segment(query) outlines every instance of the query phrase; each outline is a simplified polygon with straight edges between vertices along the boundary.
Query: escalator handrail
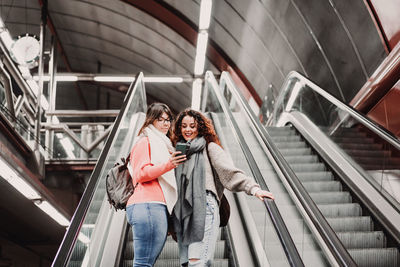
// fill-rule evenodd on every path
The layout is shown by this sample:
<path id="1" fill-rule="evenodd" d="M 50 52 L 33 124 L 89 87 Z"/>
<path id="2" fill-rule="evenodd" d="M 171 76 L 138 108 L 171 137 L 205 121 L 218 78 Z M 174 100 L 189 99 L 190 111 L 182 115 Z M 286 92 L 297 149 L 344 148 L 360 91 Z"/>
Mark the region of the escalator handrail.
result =
<path id="1" fill-rule="evenodd" d="M 240 131 L 240 130 L 226 101 L 220 92 L 218 84 L 212 72 L 207 71 L 205 76 L 211 84 L 211 88 L 217 97 L 230 125 L 233 129 L 239 143 L 242 149 L 256 182 L 264 189 L 269 190 L 255 160 Z M 273 224 L 283 248 L 290 266 L 305 266 L 298 252 L 294 243 L 286 226 L 274 201 L 269 199 L 264 199 L 264 204 Z"/>
<path id="2" fill-rule="evenodd" d="M 52 266 L 67 266 L 68 261 L 74 245 L 77 239 L 80 230 L 92 200 L 101 171 L 113 143 L 116 134 L 122 120 L 129 107 L 127 103 L 131 103 L 132 99 L 131 99 L 135 94 L 139 83 L 143 83 L 143 73 L 141 72 L 136 75 L 135 79 L 131 84 L 126 94 L 119 113 L 115 121 L 112 129 L 102 150 L 98 160 L 83 194 L 69 226 L 52 264 Z"/>
<path id="3" fill-rule="evenodd" d="M 385 129 L 378 125 L 370 119 L 352 107 L 346 104 L 339 100 L 305 77 L 299 73 L 295 71 L 291 71 L 287 76 L 285 80 L 284 84 L 276 102 L 273 113 L 270 117 L 274 117 L 277 115 L 277 111 L 278 107 L 282 104 L 284 97 L 287 92 L 289 88 L 288 84 L 292 81 L 297 79 L 297 82 L 301 83 L 303 86 L 306 85 L 314 91 L 320 95 L 340 109 L 345 111 L 349 114 L 359 122 L 398 150 L 400 150 L 400 140 L 395 137 L 395 136 Z"/>
<path id="4" fill-rule="evenodd" d="M 245 112 L 249 119 L 273 157 L 287 181 L 288 181 L 304 209 L 326 243 L 333 256 L 334 256 L 340 266 L 356 266 L 354 261 L 329 224 L 319 209 L 301 183 L 299 179 L 289 165 L 274 143 L 272 139 L 255 115 L 250 106 L 236 87 L 230 76 L 227 72 L 222 72 L 220 79 L 220 84 L 221 90 L 226 86 L 238 102 L 238 103 Z"/>

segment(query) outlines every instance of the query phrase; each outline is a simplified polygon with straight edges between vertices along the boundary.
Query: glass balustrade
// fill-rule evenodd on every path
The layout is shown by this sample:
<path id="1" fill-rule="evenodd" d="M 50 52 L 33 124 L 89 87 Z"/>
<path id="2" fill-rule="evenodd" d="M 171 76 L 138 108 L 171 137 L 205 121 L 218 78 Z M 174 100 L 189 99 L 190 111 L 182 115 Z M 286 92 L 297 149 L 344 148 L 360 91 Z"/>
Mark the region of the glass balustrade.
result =
<path id="1" fill-rule="evenodd" d="M 304 114 L 310 120 L 338 146 L 343 154 L 355 164 L 353 164 L 374 187 L 400 211 L 400 143 L 397 137 L 393 135 L 347 105 L 341 102 L 314 84 L 299 75 L 295 75 L 288 79 L 276 104 L 274 114 L 268 118 L 271 126 L 279 123 L 279 118 L 286 112 L 298 111 Z"/>

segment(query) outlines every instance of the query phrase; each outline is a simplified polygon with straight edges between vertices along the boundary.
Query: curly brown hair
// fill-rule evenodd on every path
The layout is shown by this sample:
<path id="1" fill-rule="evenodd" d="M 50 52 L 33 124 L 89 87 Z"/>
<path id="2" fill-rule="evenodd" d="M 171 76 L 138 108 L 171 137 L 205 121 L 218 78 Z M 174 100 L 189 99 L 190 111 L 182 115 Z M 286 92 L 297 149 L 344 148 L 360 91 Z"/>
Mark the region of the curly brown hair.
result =
<path id="1" fill-rule="evenodd" d="M 197 125 L 198 136 L 203 136 L 205 139 L 207 144 L 211 142 L 216 143 L 221 146 L 220 141 L 214 129 L 212 122 L 207 118 L 202 113 L 189 108 L 188 108 L 183 111 L 179 113 L 175 121 L 173 129 L 173 134 L 171 139 L 173 144 L 176 145 L 177 142 L 184 139 L 182 135 L 181 127 L 183 118 L 187 116 L 193 117 Z"/>

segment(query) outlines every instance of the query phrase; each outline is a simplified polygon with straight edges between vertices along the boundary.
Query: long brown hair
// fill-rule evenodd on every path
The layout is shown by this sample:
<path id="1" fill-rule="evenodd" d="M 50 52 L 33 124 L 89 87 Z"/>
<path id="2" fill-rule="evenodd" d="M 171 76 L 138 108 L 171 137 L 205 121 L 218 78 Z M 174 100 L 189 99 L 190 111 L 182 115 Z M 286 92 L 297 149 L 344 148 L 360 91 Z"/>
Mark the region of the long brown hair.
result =
<path id="1" fill-rule="evenodd" d="M 139 136 L 145 128 L 151 124 L 157 119 L 165 112 L 168 116 L 172 123 L 173 119 L 173 115 L 170 109 L 166 104 L 162 103 L 152 103 L 147 109 L 145 121 L 138 134 Z M 171 126 L 168 131 L 167 136 L 170 137 L 172 133 L 171 128 Z"/>
<path id="2" fill-rule="evenodd" d="M 198 136 L 203 136 L 205 139 L 207 144 L 211 142 L 214 142 L 221 146 L 220 141 L 215 131 L 211 121 L 207 118 L 201 113 L 192 109 L 188 108 L 178 114 L 178 115 L 173 128 L 173 132 L 172 141 L 174 145 L 180 140 L 183 140 L 182 131 L 181 132 L 182 121 L 185 116 L 193 117 L 197 125 Z"/>

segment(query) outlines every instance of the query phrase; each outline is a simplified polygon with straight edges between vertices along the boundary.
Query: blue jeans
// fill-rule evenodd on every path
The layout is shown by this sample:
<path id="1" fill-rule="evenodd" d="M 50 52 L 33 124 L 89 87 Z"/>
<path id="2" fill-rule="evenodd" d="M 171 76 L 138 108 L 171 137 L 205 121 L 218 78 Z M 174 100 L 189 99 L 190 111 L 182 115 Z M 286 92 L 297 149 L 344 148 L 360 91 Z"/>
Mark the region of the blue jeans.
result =
<path id="1" fill-rule="evenodd" d="M 133 264 L 134 267 L 144 266 L 149 267 L 153 266 L 163 248 L 167 238 L 168 218 L 168 214 L 166 205 L 155 203 L 139 203 L 137 204 L 129 205 L 126 209 L 126 214 L 128 222 L 132 226 L 133 238 L 134 259 Z"/>
<path id="2" fill-rule="evenodd" d="M 205 230 L 203 240 L 199 242 L 192 243 L 188 245 L 183 245 L 181 242 L 182 238 L 179 234 L 177 235 L 180 258 L 180 264 L 188 263 L 188 267 L 201 266 L 211 266 L 214 257 L 214 253 L 218 235 L 220 221 L 219 212 L 219 208 L 218 203 L 213 193 L 207 191 L 206 200 L 207 202 L 206 207 Z M 196 261 L 192 261 L 189 259 L 199 259 Z"/>

